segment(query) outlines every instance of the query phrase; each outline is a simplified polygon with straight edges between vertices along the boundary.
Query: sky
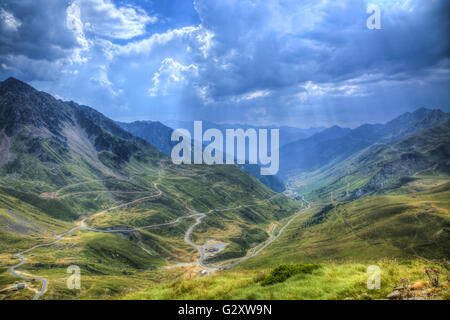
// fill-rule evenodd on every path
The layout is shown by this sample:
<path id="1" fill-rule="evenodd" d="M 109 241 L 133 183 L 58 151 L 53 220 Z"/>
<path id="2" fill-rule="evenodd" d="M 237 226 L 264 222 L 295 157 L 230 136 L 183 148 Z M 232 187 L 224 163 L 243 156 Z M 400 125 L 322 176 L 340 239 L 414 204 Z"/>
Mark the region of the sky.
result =
<path id="1" fill-rule="evenodd" d="M 446 0 L 224 0 L 20 0 L 0 0 L 0 81 L 12 76 L 64 100 L 71 100 L 93 107 L 113 119 L 123 121 L 146 120 L 204 120 L 223 123 L 243 123 L 251 125 L 285 125 L 305 128 L 336 125 L 354 127 L 363 123 L 385 122 L 403 113 L 423 107 L 450 111 L 450 1 Z M 369 29 L 366 24 L 372 13 L 366 10 L 371 3 L 380 7 L 380 29 Z"/>

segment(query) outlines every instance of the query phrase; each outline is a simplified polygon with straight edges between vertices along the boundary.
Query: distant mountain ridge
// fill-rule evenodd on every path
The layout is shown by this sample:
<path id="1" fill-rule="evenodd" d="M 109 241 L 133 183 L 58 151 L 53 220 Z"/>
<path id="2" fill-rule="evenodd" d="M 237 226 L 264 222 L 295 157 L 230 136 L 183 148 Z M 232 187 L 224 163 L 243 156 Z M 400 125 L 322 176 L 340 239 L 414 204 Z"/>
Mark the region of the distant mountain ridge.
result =
<path id="1" fill-rule="evenodd" d="M 162 123 L 158 121 L 136 121 L 131 123 L 120 122 L 116 122 L 119 126 L 132 134 L 145 140 L 165 154 L 170 156 L 172 148 L 177 144 L 171 141 L 171 136 L 173 129 L 168 127 Z"/>
<path id="2" fill-rule="evenodd" d="M 306 173 L 292 177 L 292 181 L 303 180 L 304 186 L 295 189 L 299 192 L 313 194 L 321 199 L 328 198 L 332 194 L 334 199 L 345 201 L 353 200 L 371 194 L 380 194 L 396 188 L 415 180 L 415 176 L 419 173 L 430 176 L 450 176 L 450 120 L 420 131 L 394 142 L 378 142 L 354 154 L 348 158 L 332 166 L 326 166 L 314 172 Z"/>
<path id="3" fill-rule="evenodd" d="M 280 133 L 280 142 L 279 140 L 280 147 L 300 139 L 305 139 L 313 135 L 326 129 L 325 127 L 313 127 L 305 129 L 287 126 L 262 125 L 258 126 L 253 126 L 248 124 L 244 124 L 222 123 L 220 124 L 209 121 L 202 121 L 203 126 L 205 130 L 212 128 L 219 129 L 225 136 L 225 129 L 236 129 L 240 128 L 246 130 L 251 128 L 256 129 L 279 129 Z M 168 121 L 164 121 L 165 125 L 174 129 L 178 129 L 180 128 L 185 129 L 192 133 L 193 133 L 193 121 L 180 121 L 170 120 Z"/>
<path id="4" fill-rule="evenodd" d="M 117 122 L 118 125 L 132 134 L 145 140 L 170 157 L 173 148 L 178 142 L 171 141 L 171 135 L 174 130 L 157 121 L 138 121 L 130 123 Z M 283 192 L 285 189 L 285 185 L 281 179 L 276 176 L 264 176 L 260 174 L 260 165 L 242 164 L 244 165 L 236 165 L 240 168 L 251 174 L 261 182 L 276 192 Z M 206 130 L 211 127 L 211 125 L 203 129 Z M 193 133 L 190 134 L 193 138 Z"/>
<path id="5" fill-rule="evenodd" d="M 450 120 L 450 114 L 444 112 L 440 110 L 432 110 L 421 108 L 412 113 L 406 113 L 384 124 L 365 124 L 352 130 L 335 127 L 327 129 L 309 138 L 300 140 L 287 145 L 281 148 L 280 153 L 280 175 L 285 178 L 301 172 L 312 171 L 316 170 L 326 165 L 330 166 L 344 160 L 353 154 L 377 142 L 392 142 L 403 138 L 424 129 L 437 125 L 442 124 Z"/>
<path id="6" fill-rule="evenodd" d="M 269 187 L 278 192 L 285 190 L 284 184 L 279 177 L 285 181 L 302 172 L 310 172 L 322 168 L 330 168 L 356 153 L 376 143 L 387 143 L 396 141 L 422 130 L 445 122 L 450 119 L 450 115 L 440 110 L 432 110 L 421 108 L 412 113 L 408 112 L 384 124 L 365 124 L 353 129 L 334 126 L 320 131 L 305 139 L 301 139 L 281 146 L 280 153 L 280 173 L 276 176 L 260 176 L 258 168 L 246 164 L 240 167 L 249 172 Z M 118 123 L 125 129 L 133 134 L 146 140 L 169 156 L 175 143 L 170 140 L 172 129 L 159 122 L 147 121 L 138 121 L 131 123 Z M 193 123 L 177 121 L 172 124 L 184 125 L 188 131 L 193 131 Z M 203 122 L 204 129 L 213 128 L 216 124 L 208 122 Z M 225 132 L 226 125 L 220 129 Z"/>

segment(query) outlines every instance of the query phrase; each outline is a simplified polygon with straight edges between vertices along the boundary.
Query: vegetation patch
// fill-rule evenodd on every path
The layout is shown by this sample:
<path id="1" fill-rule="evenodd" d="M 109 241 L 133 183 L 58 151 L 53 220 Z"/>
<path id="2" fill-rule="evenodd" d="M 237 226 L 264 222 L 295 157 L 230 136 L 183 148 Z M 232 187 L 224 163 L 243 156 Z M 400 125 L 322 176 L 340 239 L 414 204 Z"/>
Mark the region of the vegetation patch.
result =
<path id="1" fill-rule="evenodd" d="M 323 266 L 319 264 L 284 264 L 286 265 L 281 265 L 272 270 L 264 279 L 261 284 L 262 286 L 266 286 L 286 281 L 289 278 L 297 274 L 309 274 Z"/>
<path id="2" fill-rule="evenodd" d="M 306 222 L 306 226 L 311 226 L 319 224 L 325 221 L 327 218 L 331 210 L 335 208 L 336 207 L 332 204 L 330 204 L 323 207 L 321 211 L 315 214 Z"/>

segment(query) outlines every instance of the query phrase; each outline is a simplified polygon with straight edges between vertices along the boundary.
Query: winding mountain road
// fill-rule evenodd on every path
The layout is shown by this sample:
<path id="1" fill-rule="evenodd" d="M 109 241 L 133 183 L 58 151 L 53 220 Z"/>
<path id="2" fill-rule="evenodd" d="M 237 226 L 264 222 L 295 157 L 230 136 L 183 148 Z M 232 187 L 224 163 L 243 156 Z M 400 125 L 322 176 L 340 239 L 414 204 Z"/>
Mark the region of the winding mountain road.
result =
<path id="1" fill-rule="evenodd" d="M 137 228 L 118 229 L 112 230 L 88 228 L 85 223 L 86 219 L 93 216 L 101 214 L 143 201 L 149 200 L 161 196 L 162 192 L 160 190 L 157 194 L 134 200 L 130 202 L 113 207 L 85 218 L 80 221 L 80 225 L 73 228 L 68 231 L 61 234 L 55 235 L 56 240 L 49 243 L 36 245 L 24 251 L 14 254 L 13 256 L 20 259 L 20 262 L 9 268 L 9 272 L 15 276 L 25 280 L 36 280 L 42 282 L 42 289 L 32 298 L 37 301 L 42 295 L 46 293 L 48 286 L 48 280 L 42 277 L 38 277 L 26 276 L 15 270 L 24 264 L 26 259 L 23 255 L 35 249 L 42 247 L 47 247 L 62 241 L 64 236 L 77 230 L 84 230 L 93 232 L 114 234 L 115 233 L 128 233 L 137 232 L 146 229 L 177 224 L 184 219 L 196 218 L 194 223 L 188 229 L 185 234 L 184 241 L 188 244 L 196 249 L 200 254 L 200 258 L 198 262 L 199 266 L 206 269 L 219 270 L 229 269 L 259 254 L 268 246 L 281 236 L 283 232 L 299 215 L 303 213 L 303 210 L 294 215 L 280 230 L 275 237 L 273 227 L 271 237 L 259 250 L 236 261 L 227 265 L 219 266 L 206 265 L 204 261 L 206 257 L 203 247 L 192 242 L 190 238 L 193 231 L 202 221 L 206 217 L 208 213 L 215 212 L 233 210 L 245 207 L 250 207 L 256 205 L 241 205 L 233 208 L 217 209 L 212 209 L 204 213 L 200 213 L 190 209 L 192 214 L 179 217 L 175 220 L 164 223 L 150 225 Z M 310 203 L 303 198 L 302 200 L 307 204 L 306 209 L 310 208 Z"/>
<path id="2" fill-rule="evenodd" d="M 44 278 L 40 277 L 33 277 L 25 276 L 17 272 L 15 269 L 19 267 L 25 263 L 26 259 L 23 255 L 37 248 L 50 246 L 57 243 L 61 241 L 65 235 L 70 233 L 82 227 L 75 227 L 64 233 L 54 236 L 57 240 L 50 243 L 36 245 L 24 251 L 14 254 L 14 257 L 21 259 L 19 263 L 9 268 L 9 272 L 13 275 L 22 279 L 26 280 L 30 280 L 34 279 L 42 282 L 42 287 L 40 291 L 34 296 L 33 300 L 38 300 L 47 290 L 48 285 L 48 281 Z"/>
<path id="3" fill-rule="evenodd" d="M 304 210 L 310 208 L 310 203 L 303 198 L 302 201 L 308 204 L 305 208 L 293 216 L 280 230 L 276 236 L 273 233 L 275 228 L 272 229 L 272 235 L 270 238 L 260 249 L 253 253 L 244 257 L 243 257 L 236 261 L 227 265 L 217 266 L 205 265 L 203 261 L 204 261 L 205 257 L 204 252 L 202 247 L 195 244 L 185 237 L 185 241 L 189 244 L 194 247 L 199 251 L 201 256 L 199 261 L 199 265 L 203 267 L 208 269 L 219 270 L 229 269 L 247 260 L 256 256 L 261 253 L 264 249 L 280 237 L 285 229 L 300 215 L 302 214 Z M 190 227 L 188 231 L 189 235 L 196 226 L 201 223 L 201 219 L 205 218 L 203 216 L 198 218 L 195 224 Z M 185 234 L 188 236 L 188 233 Z"/>
<path id="4" fill-rule="evenodd" d="M 81 220 L 80 225 L 73 228 L 61 234 L 55 235 L 56 240 L 52 242 L 43 244 L 39 244 L 32 247 L 24 251 L 14 254 L 13 256 L 20 259 L 20 262 L 15 265 L 10 267 L 9 271 L 12 275 L 25 280 L 30 280 L 34 279 L 42 282 L 42 287 L 40 291 L 33 297 L 33 300 L 38 300 L 42 295 L 46 293 L 48 286 L 48 280 L 44 278 L 40 277 L 25 276 L 21 274 L 15 270 L 26 262 L 26 259 L 23 255 L 35 249 L 42 247 L 47 247 L 55 244 L 63 240 L 64 236 L 77 230 L 80 229 L 96 232 L 109 233 L 117 233 L 130 232 L 137 231 L 132 229 L 122 230 L 101 230 L 91 229 L 86 226 L 85 223 L 86 218 Z M 117 209 L 136 203 L 152 199 L 161 195 L 161 190 L 156 194 L 137 199 L 127 203 L 119 205 L 103 211 L 97 214 L 107 213 L 106 212 Z"/>

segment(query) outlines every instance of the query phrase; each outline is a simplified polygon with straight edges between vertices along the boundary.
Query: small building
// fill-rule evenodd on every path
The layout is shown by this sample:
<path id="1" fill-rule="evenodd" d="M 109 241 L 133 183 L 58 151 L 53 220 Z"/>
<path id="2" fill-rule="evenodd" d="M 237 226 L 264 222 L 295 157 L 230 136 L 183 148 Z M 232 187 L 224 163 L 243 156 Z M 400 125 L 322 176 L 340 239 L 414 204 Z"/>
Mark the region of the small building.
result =
<path id="1" fill-rule="evenodd" d="M 17 290 L 23 290 L 25 288 L 25 284 L 24 283 L 20 283 L 18 284 L 17 285 Z"/>
<path id="2" fill-rule="evenodd" d="M 201 269 L 200 274 L 203 275 L 207 274 L 207 271 L 206 270 L 202 270 Z"/>

